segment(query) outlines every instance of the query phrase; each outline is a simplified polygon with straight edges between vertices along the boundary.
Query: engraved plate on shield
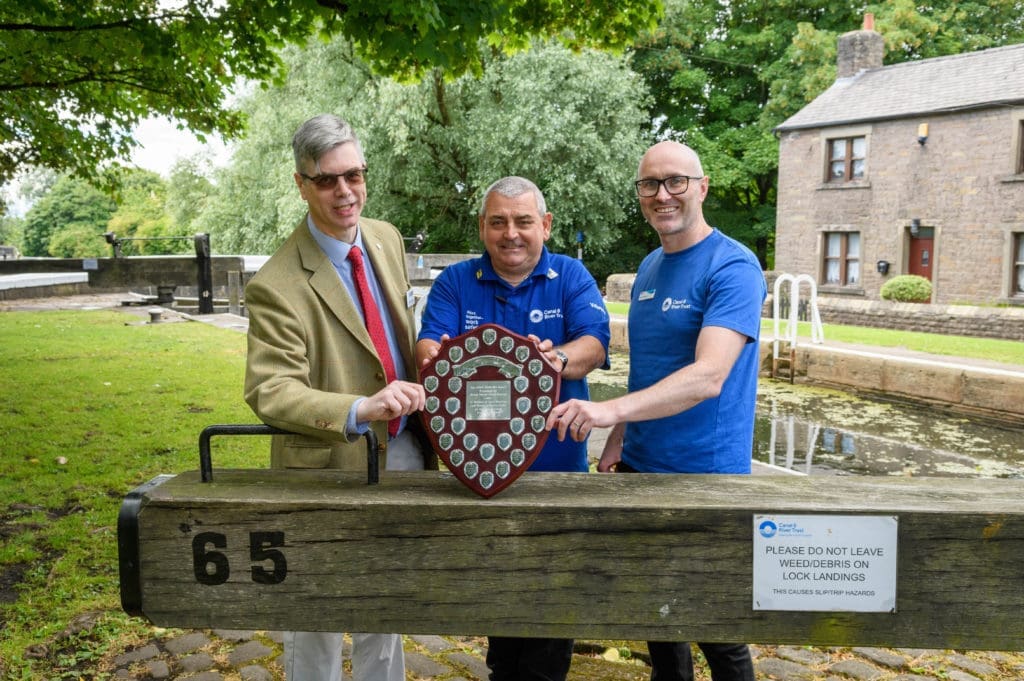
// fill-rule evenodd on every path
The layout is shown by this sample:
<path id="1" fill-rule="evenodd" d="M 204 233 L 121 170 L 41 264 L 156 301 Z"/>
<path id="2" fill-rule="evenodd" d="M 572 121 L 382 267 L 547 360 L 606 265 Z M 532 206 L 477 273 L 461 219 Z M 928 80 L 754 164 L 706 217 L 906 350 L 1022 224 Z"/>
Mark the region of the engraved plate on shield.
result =
<path id="1" fill-rule="evenodd" d="M 422 417 L 428 438 L 437 455 L 454 476 L 480 496 L 488 499 L 512 484 L 535 461 L 549 433 L 542 427 L 552 407 L 559 402 L 560 374 L 530 340 L 495 324 L 485 324 L 465 334 L 442 342 L 439 352 L 421 371 L 421 380 L 429 395 Z"/>

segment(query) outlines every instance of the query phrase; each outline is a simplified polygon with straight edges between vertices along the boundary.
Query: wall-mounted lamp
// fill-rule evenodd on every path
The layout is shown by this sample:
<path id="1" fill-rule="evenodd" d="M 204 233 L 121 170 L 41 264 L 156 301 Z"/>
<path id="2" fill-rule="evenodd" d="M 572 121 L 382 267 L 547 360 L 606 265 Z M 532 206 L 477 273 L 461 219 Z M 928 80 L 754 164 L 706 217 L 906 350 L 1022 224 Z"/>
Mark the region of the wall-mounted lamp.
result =
<path id="1" fill-rule="evenodd" d="M 878 273 L 884 276 L 888 274 L 890 267 L 890 262 L 885 260 L 879 260 L 876 265 Z"/>
<path id="2" fill-rule="evenodd" d="M 919 145 L 923 146 L 927 141 L 929 133 L 929 127 L 928 123 L 921 123 L 918 127 L 918 131 L 917 140 Z"/>
<path id="3" fill-rule="evenodd" d="M 920 231 L 920 218 L 912 218 L 910 225 L 910 234 L 915 237 L 919 235 Z"/>

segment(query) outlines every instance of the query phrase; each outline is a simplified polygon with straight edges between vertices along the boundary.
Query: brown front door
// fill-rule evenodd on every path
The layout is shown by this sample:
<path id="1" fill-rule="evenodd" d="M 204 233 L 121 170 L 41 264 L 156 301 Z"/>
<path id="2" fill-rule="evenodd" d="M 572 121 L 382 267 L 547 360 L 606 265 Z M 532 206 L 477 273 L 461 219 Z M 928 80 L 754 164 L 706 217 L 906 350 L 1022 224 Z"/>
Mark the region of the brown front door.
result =
<path id="1" fill-rule="evenodd" d="M 911 237 L 909 251 L 909 262 L 908 266 L 909 274 L 921 276 L 931 281 L 932 277 L 933 243 L 934 240 L 932 236 L 921 236 L 917 237 Z"/>

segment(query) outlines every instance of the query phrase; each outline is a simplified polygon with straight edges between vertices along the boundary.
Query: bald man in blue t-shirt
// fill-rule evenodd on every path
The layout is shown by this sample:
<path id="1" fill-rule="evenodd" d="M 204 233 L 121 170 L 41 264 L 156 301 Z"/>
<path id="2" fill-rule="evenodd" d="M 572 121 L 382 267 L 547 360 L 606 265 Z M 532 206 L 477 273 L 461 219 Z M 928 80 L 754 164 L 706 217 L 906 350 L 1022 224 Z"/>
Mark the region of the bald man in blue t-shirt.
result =
<path id="1" fill-rule="evenodd" d="M 599 472 L 707 473 L 750 473 L 758 370 L 761 308 L 767 293 L 762 268 L 749 249 L 707 224 L 702 208 L 709 186 L 696 152 L 681 143 L 667 141 L 651 146 L 640 162 L 635 186 L 643 215 L 658 234 L 662 245 L 641 262 L 631 294 L 629 318 L 630 375 L 628 395 L 601 403 L 571 400 L 553 408 L 547 424 L 560 438 L 584 439 L 594 427 L 612 427 L 598 466 Z M 712 681 L 755 681 L 752 662 L 747 644 L 699 643 L 712 671 Z M 663 681 L 692 681 L 694 675 L 689 643 L 649 642 L 654 678 Z"/>

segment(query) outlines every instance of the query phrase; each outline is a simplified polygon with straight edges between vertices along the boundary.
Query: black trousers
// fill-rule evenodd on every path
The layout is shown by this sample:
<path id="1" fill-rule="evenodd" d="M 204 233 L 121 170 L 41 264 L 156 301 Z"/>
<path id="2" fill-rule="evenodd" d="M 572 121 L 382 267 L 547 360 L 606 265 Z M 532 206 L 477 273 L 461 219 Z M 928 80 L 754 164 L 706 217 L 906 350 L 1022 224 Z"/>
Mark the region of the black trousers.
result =
<path id="1" fill-rule="evenodd" d="M 489 637 L 486 663 L 490 670 L 490 681 L 564 681 L 570 669 L 574 640 L 568 639 Z"/>
<path id="2" fill-rule="evenodd" d="M 697 643 L 709 665 L 713 681 L 755 681 L 753 665 L 748 646 L 744 644 L 728 643 Z M 652 664 L 651 681 L 694 681 L 694 672 L 690 644 L 685 642 L 647 642 Z"/>
<path id="3" fill-rule="evenodd" d="M 697 643 L 709 665 L 713 681 L 756 681 L 749 648 L 746 644 L 726 643 L 704 643 Z M 694 676 L 691 647 L 688 642 L 660 642 L 648 641 L 652 665 L 651 681 L 693 681 Z M 617 472 L 630 473 L 639 471 L 621 461 L 617 467 Z"/>

